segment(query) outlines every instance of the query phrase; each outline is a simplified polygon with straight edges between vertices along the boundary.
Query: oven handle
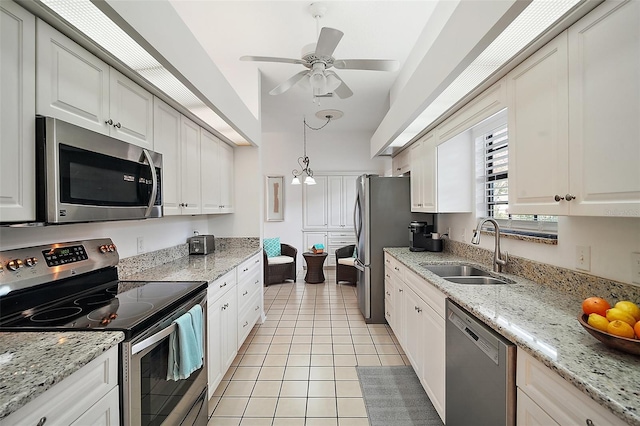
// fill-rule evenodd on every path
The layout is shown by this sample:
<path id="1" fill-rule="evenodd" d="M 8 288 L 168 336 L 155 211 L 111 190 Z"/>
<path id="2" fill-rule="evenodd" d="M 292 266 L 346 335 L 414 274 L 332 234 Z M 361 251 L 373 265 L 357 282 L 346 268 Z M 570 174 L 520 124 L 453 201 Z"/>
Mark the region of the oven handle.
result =
<path id="1" fill-rule="evenodd" d="M 133 345 L 131 349 L 131 354 L 134 355 L 144 350 L 162 340 L 171 334 L 177 327 L 176 323 L 172 323 L 171 325 L 159 332 Z"/>
<path id="2" fill-rule="evenodd" d="M 147 149 L 143 149 L 144 156 L 149 164 L 150 170 L 151 172 L 153 185 L 152 186 L 152 191 L 149 203 L 145 212 L 145 217 L 149 217 L 154 206 L 156 198 L 157 190 L 157 175 L 154 163 L 148 150 Z"/>

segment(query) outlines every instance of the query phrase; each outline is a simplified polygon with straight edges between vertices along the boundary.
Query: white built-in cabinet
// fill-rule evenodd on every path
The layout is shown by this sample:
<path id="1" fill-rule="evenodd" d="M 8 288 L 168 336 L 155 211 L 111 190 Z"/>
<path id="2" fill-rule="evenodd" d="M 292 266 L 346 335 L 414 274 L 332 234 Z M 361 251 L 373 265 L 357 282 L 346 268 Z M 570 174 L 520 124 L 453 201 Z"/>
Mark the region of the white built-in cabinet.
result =
<path id="1" fill-rule="evenodd" d="M 200 154 L 201 140 L 200 136 L 201 132 L 200 126 L 195 123 L 184 116 L 181 116 L 180 129 L 180 159 L 181 171 L 181 194 L 179 206 L 183 215 L 197 215 L 202 213 L 201 192 L 201 173 Z"/>
<path id="2" fill-rule="evenodd" d="M 445 305 L 446 296 L 431 284 L 407 268 L 391 255 L 385 252 L 385 304 L 385 315 L 391 327 L 398 339 L 428 396 L 442 420 L 445 421 Z"/>
<path id="3" fill-rule="evenodd" d="M 262 251 L 246 260 L 210 284 L 207 293 L 207 352 L 209 415 L 214 410 L 216 401 L 212 398 L 215 391 L 253 327 L 263 315 L 263 282 Z"/>
<path id="4" fill-rule="evenodd" d="M 348 175 L 350 176 L 328 176 L 328 198 L 327 196 L 328 228 L 332 229 L 341 228 L 353 229 L 354 225 L 353 218 L 356 195 L 356 176 Z"/>
<path id="5" fill-rule="evenodd" d="M 202 214 L 233 213 L 233 173 L 234 155 L 233 148 L 228 145 L 206 130 L 201 129 L 201 168 L 202 177 L 201 181 L 202 201 Z"/>
<path id="6" fill-rule="evenodd" d="M 411 170 L 410 163 L 410 150 L 405 149 L 399 153 L 392 158 L 392 176 L 396 177 L 402 175 L 407 172 Z"/>
<path id="7" fill-rule="evenodd" d="M 303 242 L 302 251 L 305 252 L 311 251 L 310 249 L 313 245 L 318 244 L 323 244 L 326 249 L 328 245 L 328 233 L 325 231 L 314 231 L 312 232 L 303 232 Z"/>
<path id="8" fill-rule="evenodd" d="M 326 263 L 327 266 L 336 266 L 336 261 L 335 254 L 336 250 L 349 245 L 356 245 L 357 242 L 354 229 L 353 227 L 340 231 L 331 231 L 327 232 L 327 243 L 325 246 L 327 250 L 328 256 Z"/>
<path id="9" fill-rule="evenodd" d="M 437 173 L 436 132 L 430 132 L 419 140 L 413 143 L 410 147 L 410 165 L 411 173 L 410 177 L 411 195 L 411 212 L 425 212 L 429 213 L 436 212 L 437 206 L 437 189 L 436 185 Z"/>
<path id="10" fill-rule="evenodd" d="M 3 1 L 0 4 L 0 38 L 2 57 L 0 61 L 0 109 L 0 222 L 35 221 L 35 128 L 34 124 L 35 110 L 35 17 L 13 2 Z"/>
<path id="11" fill-rule="evenodd" d="M 181 177 L 182 170 L 180 162 L 180 130 L 181 114 L 176 110 L 158 98 L 154 98 L 154 130 L 155 138 L 154 143 L 156 151 L 162 154 L 162 181 L 163 213 L 165 216 L 181 214 Z"/>
<path id="12" fill-rule="evenodd" d="M 585 425 L 598 426 L 620 426 L 628 424 L 595 402 L 542 363 L 523 350 L 518 347 L 517 354 L 516 381 L 517 387 L 517 399 L 516 421 L 519 426 Z"/>
<path id="13" fill-rule="evenodd" d="M 634 217 L 640 216 L 640 143 L 640 96 L 640 3 L 633 1 L 606 1 L 521 64 L 508 75 L 509 133 L 509 195 L 510 213 Z"/>
<path id="14" fill-rule="evenodd" d="M 36 113 L 57 118 L 100 133 L 149 149 L 154 149 L 153 130 L 153 95 L 43 21 L 37 19 L 37 62 L 36 87 Z"/>
<path id="15" fill-rule="evenodd" d="M 321 229 L 326 229 L 328 225 L 328 176 L 313 176 L 317 184 L 313 185 L 302 184 L 303 214 L 303 228 L 306 230 Z"/>
<path id="16" fill-rule="evenodd" d="M 120 402 L 118 382 L 118 346 L 114 346 L 66 378 L 0 421 L 1 425 L 66 425 L 77 426 L 92 425 L 115 426 L 120 424 Z"/>

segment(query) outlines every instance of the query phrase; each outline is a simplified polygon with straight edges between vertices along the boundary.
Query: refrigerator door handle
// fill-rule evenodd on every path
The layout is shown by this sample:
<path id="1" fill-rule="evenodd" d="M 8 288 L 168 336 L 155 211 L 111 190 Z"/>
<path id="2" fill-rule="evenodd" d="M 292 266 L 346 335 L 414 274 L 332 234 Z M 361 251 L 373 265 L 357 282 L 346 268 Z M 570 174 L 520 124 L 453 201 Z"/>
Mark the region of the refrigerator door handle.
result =
<path id="1" fill-rule="evenodd" d="M 361 207 L 360 205 L 359 192 L 356 196 L 355 204 L 354 209 L 354 216 L 353 221 L 354 225 L 354 229 L 356 237 L 356 241 L 360 241 L 360 237 L 362 226 L 361 220 L 357 220 L 361 217 Z"/>
<path id="2" fill-rule="evenodd" d="M 357 257 L 354 261 L 354 267 L 359 270 L 363 272 L 365 271 L 365 267 L 368 265 L 364 265 Z"/>

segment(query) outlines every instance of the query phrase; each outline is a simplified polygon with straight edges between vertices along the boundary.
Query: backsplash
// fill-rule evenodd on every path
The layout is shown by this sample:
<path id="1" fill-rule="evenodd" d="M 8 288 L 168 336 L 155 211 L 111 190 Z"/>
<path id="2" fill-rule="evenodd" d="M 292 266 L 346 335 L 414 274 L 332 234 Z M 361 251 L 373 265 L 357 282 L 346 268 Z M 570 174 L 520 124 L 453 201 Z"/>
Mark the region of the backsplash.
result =
<path id="1" fill-rule="evenodd" d="M 120 259 L 118 265 L 118 274 L 121 279 L 125 278 L 146 270 L 175 260 L 189 255 L 188 243 L 184 243 L 171 247 L 129 257 Z M 232 238 L 221 237 L 215 239 L 215 243 L 216 251 L 235 248 L 247 248 L 260 247 L 260 238 L 256 237 L 248 237 Z"/>
<path id="2" fill-rule="evenodd" d="M 505 273 L 513 274 L 577 297 L 583 299 L 592 296 L 598 296 L 607 299 L 610 303 L 620 300 L 629 300 L 640 303 L 640 287 L 560 267 L 542 263 L 516 256 L 509 255 L 508 263 L 503 269 Z M 445 251 L 460 256 L 467 258 L 491 268 L 493 261 L 493 252 L 473 245 L 447 239 L 445 243 Z"/>

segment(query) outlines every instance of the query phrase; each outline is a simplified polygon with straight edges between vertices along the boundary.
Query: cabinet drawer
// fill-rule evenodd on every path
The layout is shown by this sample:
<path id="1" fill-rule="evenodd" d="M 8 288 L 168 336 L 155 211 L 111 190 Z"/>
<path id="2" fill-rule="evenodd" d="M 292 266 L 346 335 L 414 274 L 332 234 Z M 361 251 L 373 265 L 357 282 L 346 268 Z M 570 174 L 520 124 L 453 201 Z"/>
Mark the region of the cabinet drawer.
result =
<path id="1" fill-rule="evenodd" d="M 260 271 L 262 257 L 262 253 L 259 253 L 250 258 L 242 263 L 237 267 L 237 281 L 240 285 L 245 279 L 245 277 L 249 277 L 253 275 L 256 270 Z"/>
<path id="2" fill-rule="evenodd" d="M 445 318 L 445 302 L 446 298 L 445 295 L 436 288 L 429 282 L 412 271 L 406 269 L 404 273 L 404 282 L 432 308 L 440 317 Z"/>
<path id="3" fill-rule="evenodd" d="M 627 424 L 612 414 L 605 408 L 581 392 L 550 369 L 527 353 L 518 348 L 517 357 L 517 373 L 516 380 L 518 388 L 523 392 L 560 425 L 580 425 L 591 424 L 595 426 L 622 426 Z"/>
<path id="4" fill-rule="evenodd" d="M 385 288 L 385 304 L 393 304 L 396 291 L 396 288 L 393 281 L 385 276 L 385 282 L 384 280 Z"/>
<path id="5" fill-rule="evenodd" d="M 387 270 L 395 274 L 400 280 L 404 280 L 404 276 L 406 267 L 394 257 L 387 253 L 385 253 L 385 277 Z"/>
<path id="6" fill-rule="evenodd" d="M 236 285 L 236 271 L 237 270 L 233 269 L 222 276 L 213 282 L 209 284 L 208 289 L 208 303 L 212 303 L 225 293 Z"/>
<path id="7" fill-rule="evenodd" d="M 2 425 L 35 425 L 45 416 L 47 425 L 70 425 L 107 394 L 113 387 L 117 389 L 118 373 L 118 346 L 112 348 L 39 396 L 3 420 Z"/>
<path id="8" fill-rule="evenodd" d="M 328 244 L 338 245 L 341 247 L 347 245 L 356 244 L 356 238 L 354 232 L 328 232 Z"/>
<path id="9" fill-rule="evenodd" d="M 244 307 L 240 309 L 238 317 L 238 347 L 242 344 L 257 321 L 261 317 L 263 300 L 260 291 L 252 297 Z"/>
<path id="10" fill-rule="evenodd" d="M 259 293 L 262 285 L 261 278 L 261 273 L 260 269 L 253 271 L 254 273 L 250 276 L 245 277 L 243 281 L 238 283 L 238 306 L 242 309 L 252 298 L 256 293 Z"/>

